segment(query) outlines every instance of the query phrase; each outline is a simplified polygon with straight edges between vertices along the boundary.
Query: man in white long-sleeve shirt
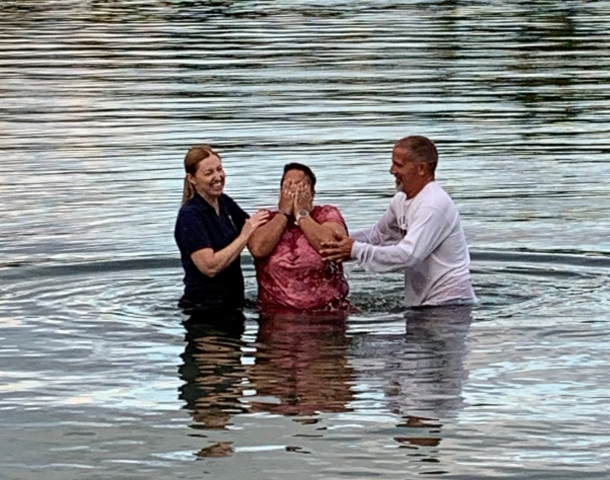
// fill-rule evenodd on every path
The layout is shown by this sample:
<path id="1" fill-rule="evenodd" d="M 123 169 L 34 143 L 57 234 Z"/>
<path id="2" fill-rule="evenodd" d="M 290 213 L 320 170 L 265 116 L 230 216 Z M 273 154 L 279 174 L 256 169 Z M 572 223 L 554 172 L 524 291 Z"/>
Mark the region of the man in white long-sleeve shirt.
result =
<path id="1" fill-rule="evenodd" d="M 405 302 L 406 306 L 472 304 L 476 301 L 469 270 L 470 258 L 458 210 L 451 198 L 435 180 L 435 171 L 438 160 L 437 148 L 428 138 L 421 136 L 408 136 L 395 143 L 392 155 L 392 165 L 390 172 L 395 178 L 398 191 L 380 220 L 371 228 L 357 232 L 336 242 L 327 242 L 320 253 L 326 260 L 339 261 L 354 259 L 368 272 L 383 272 L 405 269 Z"/>

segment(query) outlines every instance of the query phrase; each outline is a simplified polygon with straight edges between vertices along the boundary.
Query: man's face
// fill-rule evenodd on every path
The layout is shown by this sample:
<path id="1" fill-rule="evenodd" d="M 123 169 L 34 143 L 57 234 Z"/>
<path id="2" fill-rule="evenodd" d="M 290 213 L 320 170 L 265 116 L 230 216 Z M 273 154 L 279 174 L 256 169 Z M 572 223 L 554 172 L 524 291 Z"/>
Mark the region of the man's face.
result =
<path id="1" fill-rule="evenodd" d="M 421 180 L 421 176 L 420 171 L 423 164 L 416 164 L 409 160 L 408 150 L 395 147 L 392 153 L 392 164 L 390 172 L 395 178 L 396 184 L 396 190 L 405 192 L 409 197 L 409 192 L 418 186 Z"/>

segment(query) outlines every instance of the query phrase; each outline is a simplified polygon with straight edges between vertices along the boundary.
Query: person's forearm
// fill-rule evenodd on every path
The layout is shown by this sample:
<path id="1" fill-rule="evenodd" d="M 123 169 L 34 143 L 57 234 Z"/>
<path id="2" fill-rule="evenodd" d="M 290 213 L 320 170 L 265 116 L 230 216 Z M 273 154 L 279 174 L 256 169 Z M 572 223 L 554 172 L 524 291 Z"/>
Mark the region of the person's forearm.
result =
<path id="1" fill-rule="evenodd" d="M 394 245 L 376 246 L 356 241 L 352 246 L 351 256 L 357 260 L 360 265 L 370 272 L 385 272 L 403 268 L 410 269 L 429 256 L 447 236 L 450 231 L 450 227 L 437 209 L 426 209 L 421 211 L 407 234 L 400 242 Z"/>
<path id="2" fill-rule="evenodd" d="M 288 221 L 287 216 L 279 212 L 272 220 L 263 226 L 259 227 L 251 236 L 248 242 L 248 248 L 254 258 L 260 259 L 265 258 L 270 255 L 279 242 L 286 228 Z"/>
<path id="3" fill-rule="evenodd" d="M 378 224 L 370 228 L 356 231 L 351 233 L 351 237 L 358 242 L 360 242 L 379 246 L 394 245 L 401 241 L 405 234 L 398 231 L 394 231 L 384 224 L 385 230 L 382 231 L 379 224 Z"/>
<path id="4" fill-rule="evenodd" d="M 236 239 L 223 249 L 213 253 L 211 260 L 205 262 L 205 265 L 199 265 L 196 263 L 199 269 L 207 276 L 213 277 L 224 270 L 237 259 L 247 244 L 248 238 L 241 233 Z"/>
<path id="5" fill-rule="evenodd" d="M 324 225 L 321 225 L 311 218 L 311 215 L 297 222 L 299 226 L 314 249 L 319 253 L 322 247 L 322 242 L 328 242 L 336 239 L 336 233 L 330 228 Z"/>
<path id="6" fill-rule="evenodd" d="M 363 229 L 355 231 L 352 231 L 350 235 L 355 241 L 372 244 L 376 244 L 373 238 L 373 234 L 374 226 L 369 228 Z"/>
<path id="7" fill-rule="evenodd" d="M 422 260 L 414 257 L 414 251 L 413 246 L 409 241 L 404 241 L 396 245 L 386 246 L 376 246 L 359 242 L 355 242 L 352 247 L 352 258 L 356 259 L 361 266 L 368 272 L 382 273 L 412 267 Z"/>

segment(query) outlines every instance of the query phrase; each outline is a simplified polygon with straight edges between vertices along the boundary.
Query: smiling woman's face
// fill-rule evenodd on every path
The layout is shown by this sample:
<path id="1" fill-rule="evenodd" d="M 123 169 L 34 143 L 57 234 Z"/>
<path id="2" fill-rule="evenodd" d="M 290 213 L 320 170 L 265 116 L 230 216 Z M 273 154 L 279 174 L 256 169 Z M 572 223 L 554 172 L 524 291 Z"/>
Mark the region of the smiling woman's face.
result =
<path id="1" fill-rule="evenodd" d="M 198 164 L 196 173 L 193 175 L 189 174 L 188 180 L 192 183 L 199 194 L 208 201 L 217 199 L 223 193 L 226 176 L 220 160 L 216 155 L 210 155 Z"/>

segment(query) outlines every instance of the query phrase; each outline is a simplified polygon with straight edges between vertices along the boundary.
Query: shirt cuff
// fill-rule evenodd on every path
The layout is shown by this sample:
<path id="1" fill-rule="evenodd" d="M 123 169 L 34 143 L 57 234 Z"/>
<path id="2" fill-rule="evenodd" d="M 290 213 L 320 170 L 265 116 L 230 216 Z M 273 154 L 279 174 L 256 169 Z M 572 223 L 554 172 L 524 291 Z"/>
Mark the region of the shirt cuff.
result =
<path id="1" fill-rule="evenodd" d="M 361 242 L 355 241 L 352 246 L 351 253 L 351 258 L 360 260 L 359 259 L 361 255 L 361 253 L 364 248 L 366 244 Z"/>

